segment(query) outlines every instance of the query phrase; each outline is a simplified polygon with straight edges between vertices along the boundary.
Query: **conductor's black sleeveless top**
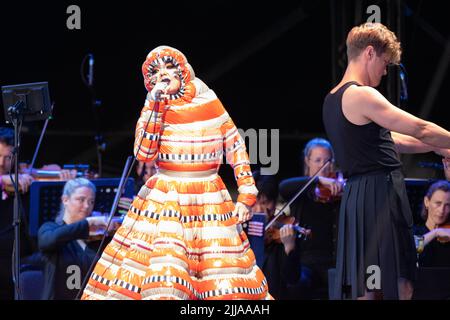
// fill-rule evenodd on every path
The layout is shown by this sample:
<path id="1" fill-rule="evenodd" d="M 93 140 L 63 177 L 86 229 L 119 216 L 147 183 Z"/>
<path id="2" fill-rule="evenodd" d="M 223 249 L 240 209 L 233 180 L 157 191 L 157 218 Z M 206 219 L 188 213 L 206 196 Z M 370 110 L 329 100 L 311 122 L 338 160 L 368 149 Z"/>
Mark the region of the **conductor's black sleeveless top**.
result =
<path id="1" fill-rule="evenodd" d="M 346 178 L 371 172 L 383 170 L 390 171 L 400 167 L 401 165 L 390 131 L 373 122 L 363 125 L 356 125 L 350 122 L 344 115 L 342 109 L 342 97 L 346 89 L 353 84 L 360 85 L 356 82 L 347 82 L 334 93 L 329 93 L 325 98 L 323 106 L 323 121 L 326 133 L 334 149 L 336 161 Z"/>

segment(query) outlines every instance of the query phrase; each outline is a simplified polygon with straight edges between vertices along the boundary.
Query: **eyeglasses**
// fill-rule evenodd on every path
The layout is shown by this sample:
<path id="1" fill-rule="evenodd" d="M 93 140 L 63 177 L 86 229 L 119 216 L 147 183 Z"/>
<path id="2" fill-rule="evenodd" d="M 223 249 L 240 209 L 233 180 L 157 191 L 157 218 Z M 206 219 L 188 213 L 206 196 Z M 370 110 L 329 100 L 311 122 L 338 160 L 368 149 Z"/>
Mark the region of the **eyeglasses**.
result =
<path id="1" fill-rule="evenodd" d="M 326 163 L 326 162 L 331 160 L 332 162 L 332 159 L 330 158 L 327 159 L 317 158 L 314 159 L 308 158 L 310 161 L 316 164 Z"/>

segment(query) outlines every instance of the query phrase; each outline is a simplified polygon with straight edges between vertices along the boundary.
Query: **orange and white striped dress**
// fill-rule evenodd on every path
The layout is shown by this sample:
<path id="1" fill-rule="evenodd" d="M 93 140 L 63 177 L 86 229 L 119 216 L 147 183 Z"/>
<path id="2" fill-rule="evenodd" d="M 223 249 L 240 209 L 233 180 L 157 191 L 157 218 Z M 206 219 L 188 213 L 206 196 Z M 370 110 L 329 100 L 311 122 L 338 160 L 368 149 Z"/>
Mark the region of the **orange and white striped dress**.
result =
<path id="1" fill-rule="evenodd" d="M 182 85 L 178 94 L 158 103 L 148 96 L 137 124 L 134 151 L 139 161 L 156 161 L 158 170 L 141 189 L 132 204 L 122 225 L 104 251 L 94 270 L 84 291 L 82 299 L 270 299 L 267 283 L 262 271 L 258 268 L 247 238 L 236 218 L 232 214 L 234 204 L 218 172 L 225 153 L 227 161 L 233 168 L 239 191 L 238 201 L 250 206 L 256 201 L 257 190 L 254 183 L 244 142 L 232 120 L 213 91 L 194 75 L 183 54 L 177 50 L 169 47 L 158 47 L 149 54 L 143 66 L 144 78 L 154 60 L 171 58 L 177 63 L 182 79 Z M 146 80 L 145 84 L 150 93 L 153 84 Z"/>

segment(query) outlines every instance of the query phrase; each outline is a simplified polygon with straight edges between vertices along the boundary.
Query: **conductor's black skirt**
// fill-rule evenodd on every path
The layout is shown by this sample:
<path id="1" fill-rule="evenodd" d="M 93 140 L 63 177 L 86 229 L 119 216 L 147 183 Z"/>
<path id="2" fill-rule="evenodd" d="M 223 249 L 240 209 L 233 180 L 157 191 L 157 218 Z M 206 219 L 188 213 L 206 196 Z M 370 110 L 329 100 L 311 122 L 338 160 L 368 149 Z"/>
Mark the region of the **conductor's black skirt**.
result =
<path id="1" fill-rule="evenodd" d="M 380 269 L 380 288 L 384 299 L 398 299 L 398 279 L 403 278 L 413 281 L 415 272 L 416 260 L 416 253 L 412 230 L 413 220 L 404 182 L 404 178 L 399 168 L 393 171 L 379 171 L 358 176 L 352 177 L 346 183 L 340 209 L 336 269 L 336 274 L 330 295 L 331 299 L 357 298 L 365 295 L 366 289 L 374 289 L 367 286 L 367 279 L 374 273 L 372 265 Z"/>

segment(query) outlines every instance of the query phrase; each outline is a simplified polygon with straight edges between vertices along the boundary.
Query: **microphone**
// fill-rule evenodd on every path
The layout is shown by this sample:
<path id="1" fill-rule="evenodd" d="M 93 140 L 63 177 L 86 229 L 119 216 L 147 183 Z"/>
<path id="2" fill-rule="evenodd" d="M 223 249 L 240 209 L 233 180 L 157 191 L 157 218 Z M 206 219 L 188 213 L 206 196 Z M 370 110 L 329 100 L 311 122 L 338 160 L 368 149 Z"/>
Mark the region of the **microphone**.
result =
<path id="1" fill-rule="evenodd" d="M 91 87 L 93 85 L 94 79 L 94 72 L 93 68 L 94 64 L 94 58 L 93 54 L 89 54 L 89 66 L 88 81 L 88 85 Z"/>
<path id="2" fill-rule="evenodd" d="M 408 100 L 408 94 L 406 82 L 406 71 L 402 63 L 399 64 L 400 68 L 400 72 L 401 88 L 400 98 L 403 102 L 404 101 Z"/>
<path id="3" fill-rule="evenodd" d="M 158 82 L 154 87 L 151 92 L 151 96 L 154 101 L 159 100 L 162 93 L 166 88 L 168 85 L 168 83 L 164 82 Z"/>

